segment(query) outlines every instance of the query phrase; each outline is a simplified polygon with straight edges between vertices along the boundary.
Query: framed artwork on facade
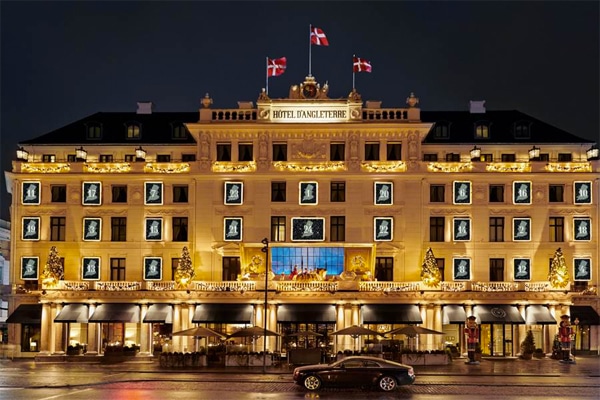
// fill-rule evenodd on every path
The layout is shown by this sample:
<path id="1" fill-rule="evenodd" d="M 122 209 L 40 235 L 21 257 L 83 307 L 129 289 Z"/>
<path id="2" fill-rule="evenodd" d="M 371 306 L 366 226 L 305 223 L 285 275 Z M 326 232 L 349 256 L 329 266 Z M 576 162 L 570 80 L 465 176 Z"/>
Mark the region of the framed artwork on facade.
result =
<path id="1" fill-rule="evenodd" d="M 31 257 L 21 257 L 21 269 L 20 278 L 23 280 L 39 280 L 39 257 Z"/>
<path id="2" fill-rule="evenodd" d="M 318 204 L 318 182 L 299 182 L 299 204 L 304 205 L 314 205 Z"/>
<path id="3" fill-rule="evenodd" d="M 575 281 L 590 281 L 592 278 L 591 258 L 574 258 L 574 267 L 573 276 Z"/>
<path id="4" fill-rule="evenodd" d="M 374 182 L 374 205 L 393 205 L 393 182 Z"/>
<path id="5" fill-rule="evenodd" d="M 144 257 L 144 280 L 149 281 L 162 280 L 162 257 Z"/>
<path id="6" fill-rule="evenodd" d="M 36 181 L 24 181 L 21 186 L 22 198 L 21 204 L 26 205 L 39 205 L 41 197 L 41 186 L 40 182 Z"/>
<path id="7" fill-rule="evenodd" d="M 529 181 L 513 181 L 513 204 L 531 204 L 531 193 L 532 183 Z"/>
<path id="8" fill-rule="evenodd" d="M 470 181 L 453 181 L 453 204 L 467 204 L 465 205 L 471 204 L 471 196 L 472 186 Z"/>
<path id="9" fill-rule="evenodd" d="M 82 270 L 81 274 L 82 280 L 100 280 L 101 272 L 101 262 L 100 257 L 82 257 Z"/>
<path id="10" fill-rule="evenodd" d="M 40 240 L 40 217 L 22 217 L 22 240 L 35 241 Z"/>
<path id="11" fill-rule="evenodd" d="M 83 241 L 100 241 L 101 237 L 102 219 L 100 218 L 83 218 Z"/>
<path id="12" fill-rule="evenodd" d="M 574 194 L 574 204 L 592 204 L 592 181 L 575 181 L 573 190 Z"/>
<path id="13" fill-rule="evenodd" d="M 145 239 L 148 241 L 158 241 L 162 240 L 163 234 L 163 218 L 145 218 Z"/>
<path id="14" fill-rule="evenodd" d="M 453 258 L 453 280 L 471 280 L 471 258 Z"/>
<path id="15" fill-rule="evenodd" d="M 374 217 L 374 241 L 393 241 L 393 217 Z"/>
<path id="16" fill-rule="evenodd" d="M 453 218 L 453 241 L 471 241 L 471 218 Z"/>
<path id="17" fill-rule="evenodd" d="M 82 204 L 87 205 L 98 206 L 102 204 L 102 182 L 83 182 L 82 187 Z"/>
<path id="18" fill-rule="evenodd" d="M 513 241 L 531 241 L 531 218 L 513 218 Z"/>
<path id="19" fill-rule="evenodd" d="M 591 218 L 573 218 L 573 226 L 574 230 L 573 237 L 575 241 L 591 241 Z"/>
<path id="20" fill-rule="evenodd" d="M 163 205 L 163 182 L 145 182 L 144 187 L 145 187 L 144 194 L 144 201 L 145 205 Z"/>
<path id="21" fill-rule="evenodd" d="M 528 258 L 514 258 L 513 261 L 513 279 L 516 281 L 527 281 L 531 280 L 531 260 Z"/>
<path id="22" fill-rule="evenodd" d="M 224 205 L 243 205 L 243 182 L 225 182 L 224 187 Z"/>
<path id="23" fill-rule="evenodd" d="M 292 218 L 292 241 L 324 241 L 325 239 L 324 235 L 325 227 L 325 219 L 321 217 L 304 218 L 298 217 L 300 218 Z"/>
<path id="24" fill-rule="evenodd" d="M 241 241 L 243 236 L 243 219 L 240 217 L 224 217 L 224 241 Z"/>

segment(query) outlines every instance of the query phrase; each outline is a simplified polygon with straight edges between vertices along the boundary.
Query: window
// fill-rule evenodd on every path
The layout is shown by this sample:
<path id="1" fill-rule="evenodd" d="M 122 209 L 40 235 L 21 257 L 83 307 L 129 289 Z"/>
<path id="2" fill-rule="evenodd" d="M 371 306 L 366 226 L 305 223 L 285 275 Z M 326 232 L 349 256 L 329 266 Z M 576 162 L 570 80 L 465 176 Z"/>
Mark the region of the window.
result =
<path id="1" fill-rule="evenodd" d="M 112 202 L 115 203 L 126 203 L 127 201 L 127 186 L 125 185 L 114 185 L 111 187 L 112 197 Z"/>
<path id="2" fill-rule="evenodd" d="M 66 185 L 51 185 L 51 201 L 54 202 L 66 202 Z"/>
<path id="3" fill-rule="evenodd" d="M 226 162 L 232 161 L 231 160 L 231 144 L 229 143 L 217 143 L 217 161 Z"/>
<path id="4" fill-rule="evenodd" d="M 191 162 L 196 161 L 196 154 L 182 154 L 182 162 Z"/>
<path id="5" fill-rule="evenodd" d="M 460 154 L 458 153 L 447 153 L 446 156 L 446 161 L 449 162 L 460 162 L 461 160 Z"/>
<path id="6" fill-rule="evenodd" d="M 504 217 L 489 217 L 489 242 L 504 242 Z"/>
<path id="7" fill-rule="evenodd" d="M 86 137 L 86 139 L 91 140 L 96 140 L 101 139 L 101 134 L 102 130 L 101 129 L 101 125 L 97 123 L 87 124 Z"/>
<path id="8" fill-rule="evenodd" d="M 480 139 L 488 139 L 489 137 L 489 128 L 487 123 L 477 123 L 475 127 L 475 138 Z"/>
<path id="9" fill-rule="evenodd" d="M 330 188 L 331 196 L 331 202 L 345 202 L 345 182 L 331 182 L 331 190 Z"/>
<path id="10" fill-rule="evenodd" d="M 171 160 L 171 156 L 167 154 L 158 154 L 156 160 L 158 162 L 170 162 Z"/>
<path id="11" fill-rule="evenodd" d="M 445 202 L 445 185 L 430 185 L 430 202 Z"/>
<path id="12" fill-rule="evenodd" d="M 271 247 L 270 252 L 272 261 L 271 265 L 273 272 L 277 275 L 289 275 L 295 266 L 300 271 L 310 269 L 314 270 L 323 269 L 327 271 L 327 276 L 338 275 L 344 271 L 344 247 Z"/>
<path id="13" fill-rule="evenodd" d="M 238 277 L 241 273 L 240 262 L 240 257 L 223 257 L 222 262 L 222 281 L 236 281 Z"/>
<path id="14" fill-rule="evenodd" d="M 50 240 L 53 241 L 65 241 L 66 225 L 66 217 L 51 217 L 50 220 L 51 231 Z"/>
<path id="15" fill-rule="evenodd" d="M 345 216 L 332 216 L 330 219 L 330 242 L 338 242 L 345 241 Z"/>
<path id="16" fill-rule="evenodd" d="M 77 158 L 75 154 L 68 154 L 67 157 L 67 162 L 77 162 Z"/>
<path id="17" fill-rule="evenodd" d="M 493 162 L 493 154 L 487 153 L 483 154 L 481 154 L 480 159 L 483 162 Z"/>
<path id="18" fill-rule="evenodd" d="M 127 139 L 140 139 L 140 132 L 141 130 L 139 125 L 135 124 L 131 124 L 127 125 Z"/>
<path id="19" fill-rule="evenodd" d="M 174 185 L 173 188 L 173 202 L 176 203 L 187 203 L 188 201 L 188 185 Z"/>
<path id="20" fill-rule="evenodd" d="M 515 154 L 502 154 L 501 157 L 501 161 L 504 162 L 515 162 L 516 160 L 516 158 Z"/>
<path id="21" fill-rule="evenodd" d="M 489 188 L 489 202 L 504 202 L 504 185 L 490 185 Z"/>
<path id="22" fill-rule="evenodd" d="M 492 258 L 489 260 L 490 264 L 490 269 L 489 274 L 490 274 L 489 278 L 490 282 L 499 282 L 504 281 L 504 258 Z"/>
<path id="23" fill-rule="evenodd" d="M 449 137 L 449 123 L 445 123 L 441 122 L 443 123 L 436 123 L 436 125 L 434 129 L 434 138 L 437 139 L 448 139 Z"/>
<path id="24" fill-rule="evenodd" d="M 559 153 L 558 156 L 558 162 L 571 162 L 572 160 L 572 154 L 568 153 Z"/>
<path id="25" fill-rule="evenodd" d="M 136 161 L 136 157 L 135 154 L 126 154 L 124 158 L 124 161 L 127 162 L 134 162 Z"/>
<path id="26" fill-rule="evenodd" d="M 345 159 L 345 144 L 343 143 L 331 143 L 330 146 L 330 161 L 344 161 Z"/>
<path id="27" fill-rule="evenodd" d="M 515 139 L 529 139 L 530 137 L 530 124 L 525 122 L 519 122 L 515 124 L 514 131 L 514 135 Z"/>
<path id="28" fill-rule="evenodd" d="M 444 233 L 445 217 L 430 217 L 430 242 L 444 242 Z"/>
<path id="29" fill-rule="evenodd" d="M 53 154 L 45 154 L 43 155 L 42 156 L 42 162 L 55 162 L 56 160 L 56 156 Z"/>
<path id="30" fill-rule="evenodd" d="M 401 143 L 397 143 L 391 142 L 393 143 L 387 143 L 387 160 L 390 161 L 398 161 L 402 159 L 401 156 Z"/>
<path id="31" fill-rule="evenodd" d="M 549 221 L 550 241 L 553 242 L 564 242 L 564 217 L 549 217 Z"/>
<path id="32" fill-rule="evenodd" d="M 188 217 L 173 217 L 172 223 L 173 235 L 172 240 L 175 242 L 184 242 L 188 240 Z"/>
<path id="33" fill-rule="evenodd" d="M 550 161 L 549 154 L 547 153 L 541 153 L 539 159 L 539 161 L 544 161 L 548 162 Z"/>
<path id="34" fill-rule="evenodd" d="M 242 143 L 238 145 L 238 160 L 244 162 L 253 161 L 253 145 L 251 144 L 244 144 Z"/>
<path id="35" fill-rule="evenodd" d="M 126 241 L 126 217 L 111 217 L 111 241 Z"/>
<path id="36" fill-rule="evenodd" d="M 375 161 L 379 160 L 379 154 L 380 144 L 376 142 L 369 142 L 365 144 L 365 160 L 368 161 Z"/>
<path id="37" fill-rule="evenodd" d="M 285 241 L 286 227 L 286 216 L 271 216 L 271 242 L 281 242 Z"/>
<path id="38" fill-rule="evenodd" d="M 186 139 L 187 135 L 186 126 L 180 123 L 175 123 L 177 124 L 172 124 L 172 138 L 175 139 Z"/>
<path id="39" fill-rule="evenodd" d="M 444 281 L 445 279 L 445 259 L 443 258 L 436 258 L 436 262 L 440 273 L 441 280 Z"/>
<path id="40" fill-rule="evenodd" d="M 274 143 L 273 146 L 273 161 L 287 161 L 287 144 L 283 143 Z"/>
<path id="41" fill-rule="evenodd" d="M 274 202 L 285 202 L 286 200 L 286 182 L 272 182 L 271 185 L 271 201 Z"/>
<path id="42" fill-rule="evenodd" d="M 99 162 L 113 162 L 113 155 L 111 154 L 101 154 L 99 157 Z"/>
<path id="43" fill-rule="evenodd" d="M 434 162 L 438 161 L 438 154 L 436 153 L 425 153 L 423 156 L 423 161 L 427 161 Z"/>
<path id="44" fill-rule="evenodd" d="M 179 258 L 172 258 L 171 261 L 171 280 L 174 281 L 175 279 L 177 269 L 179 265 L 181 259 Z"/>
<path id="45" fill-rule="evenodd" d="M 375 268 L 375 279 L 378 281 L 389 282 L 393 281 L 393 257 L 376 257 Z"/>
<path id="46" fill-rule="evenodd" d="M 550 185 L 549 188 L 549 202 L 564 202 L 564 185 Z"/>
<path id="47" fill-rule="evenodd" d="M 126 281 L 126 269 L 125 258 L 110 258 L 110 281 Z"/>

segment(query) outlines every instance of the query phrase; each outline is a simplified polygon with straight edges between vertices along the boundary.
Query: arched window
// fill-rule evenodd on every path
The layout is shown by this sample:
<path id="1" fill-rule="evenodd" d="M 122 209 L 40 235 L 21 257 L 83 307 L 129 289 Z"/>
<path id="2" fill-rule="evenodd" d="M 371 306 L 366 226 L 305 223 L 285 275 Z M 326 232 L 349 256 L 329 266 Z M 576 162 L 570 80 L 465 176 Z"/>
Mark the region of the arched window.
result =
<path id="1" fill-rule="evenodd" d="M 127 129 L 126 134 L 127 139 L 131 140 L 132 139 L 140 139 L 141 133 L 141 129 L 140 124 L 133 122 L 129 123 L 127 123 L 126 127 Z"/>
<path id="2" fill-rule="evenodd" d="M 475 138 L 480 139 L 489 139 L 489 124 L 486 122 L 479 122 L 475 124 Z"/>

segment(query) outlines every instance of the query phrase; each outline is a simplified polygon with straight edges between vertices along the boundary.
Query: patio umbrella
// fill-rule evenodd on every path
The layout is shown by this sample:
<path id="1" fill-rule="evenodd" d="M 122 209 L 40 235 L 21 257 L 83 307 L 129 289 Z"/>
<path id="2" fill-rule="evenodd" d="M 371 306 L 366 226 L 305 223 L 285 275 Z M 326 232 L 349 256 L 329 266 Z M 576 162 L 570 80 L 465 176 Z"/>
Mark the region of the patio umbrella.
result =
<path id="1" fill-rule="evenodd" d="M 408 335 L 406 336 L 413 337 L 420 334 L 442 335 L 445 333 L 438 331 L 418 326 L 410 325 L 404 327 L 392 330 L 385 333 L 390 335 L 401 334 Z"/>
<path id="2" fill-rule="evenodd" d="M 351 336 L 356 339 L 360 336 L 372 335 L 375 336 L 385 336 L 385 334 L 380 333 L 380 332 L 359 326 L 354 325 L 349 327 L 341 329 L 330 334 L 333 335 L 347 335 Z"/>
<path id="3" fill-rule="evenodd" d="M 303 337 L 316 336 L 320 337 L 323 336 L 322 334 L 309 330 L 305 331 L 301 331 L 293 333 L 292 333 L 285 336 L 294 337 Z"/>
<path id="4" fill-rule="evenodd" d="M 201 327 L 196 327 L 188 329 L 181 331 L 175 332 L 171 335 L 176 336 L 184 336 L 205 337 L 225 337 L 225 335 L 213 330 L 209 328 Z"/>
<path id="5" fill-rule="evenodd" d="M 261 327 L 254 326 L 252 327 L 244 328 L 237 331 L 229 335 L 228 334 L 228 338 L 237 337 L 251 337 L 272 336 L 280 336 L 280 334 L 276 332 L 265 329 Z"/>

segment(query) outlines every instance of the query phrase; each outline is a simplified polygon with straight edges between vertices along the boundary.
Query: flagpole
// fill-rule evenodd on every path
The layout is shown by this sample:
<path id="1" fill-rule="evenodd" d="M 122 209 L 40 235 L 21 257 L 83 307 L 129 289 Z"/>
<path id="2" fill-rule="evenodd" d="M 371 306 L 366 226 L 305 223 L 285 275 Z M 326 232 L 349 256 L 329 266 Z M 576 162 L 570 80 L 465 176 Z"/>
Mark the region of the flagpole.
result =
<path id="1" fill-rule="evenodd" d="M 269 79 L 268 70 L 268 57 L 266 57 L 266 90 L 265 88 L 267 96 L 269 91 L 268 86 L 268 77 Z"/>
<path id="2" fill-rule="evenodd" d="M 311 56 L 312 46 L 311 39 L 312 25 L 309 25 L 309 69 L 308 76 L 311 76 L 311 61 L 312 63 Z"/>
<path id="3" fill-rule="evenodd" d="M 353 70 L 352 77 L 352 88 L 354 92 L 355 86 L 355 79 L 354 62 L 355 54 L 353 54 L 353 59 L 352 72 Z"/>

